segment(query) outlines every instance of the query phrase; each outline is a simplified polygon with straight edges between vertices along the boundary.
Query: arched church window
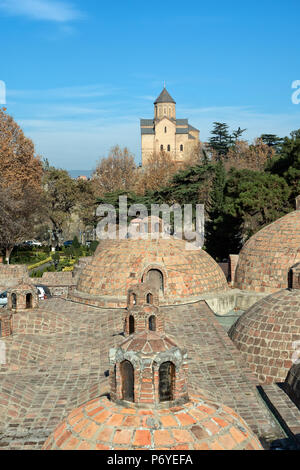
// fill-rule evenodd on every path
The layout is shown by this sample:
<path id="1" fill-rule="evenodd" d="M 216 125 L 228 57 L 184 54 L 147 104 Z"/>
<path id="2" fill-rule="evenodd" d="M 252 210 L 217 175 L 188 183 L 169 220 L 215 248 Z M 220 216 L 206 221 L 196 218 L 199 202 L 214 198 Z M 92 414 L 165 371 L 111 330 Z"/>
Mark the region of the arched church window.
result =
<path id="1" fill-rule="evenodd" d="M 173 363 L 168 361 L 161 364 L 159 371 L 159 398 L 160 402 L 171 401 L 174 399 L 175 374 L 175 367 Z"/>
<path id="2" fill-rule="evenodd" d="M 163 151 L 163 145 L 161 145 L 160 148 L 161 151 Z"/>
<path id="3" fill-rule="evenodd" d="M 156 331 L 156 319 L 155 315 L 151 315 L 153 316 L 150 316 L 148 321 L 149 323 L 149 330 L 152 331 Z"/>
<path id="4" fill-rule="evenodd" d="M 180 151 L 183 151 L 183 145 L 181 143 L 180 147 Z"/>
<path id="5" fill-rule="evenodd" d="M 132 293 L 130 296 L 130 304 L 132 305 L 136 305 L 136 301 L 137 299 L 136 294 Z"/>
<path id="6" fill-rule="evenodd" d="M 164 130 L 165 133 L 167 133 L 167 127 L 165 127 Z"/>
<path id="7" fill-rule="evenodd" d="M 124 360 L 120 365 L 120 371 L 122 383 L 122 399 L 126 401 L 129 401 L 134 402 L 134 369 L 130 361 Z"/>
<path id="8" fill-rule="evenodd" d="M 168 151 L 170 151 L 170 145 L 168 145 L 167 148 Z"/>
<path id="9" fill-rule="evenodd" d="M 133 334 L 135 330 L 135 321 L 133 315 L 130 315 L 129 318 L 129 334 Z"/>

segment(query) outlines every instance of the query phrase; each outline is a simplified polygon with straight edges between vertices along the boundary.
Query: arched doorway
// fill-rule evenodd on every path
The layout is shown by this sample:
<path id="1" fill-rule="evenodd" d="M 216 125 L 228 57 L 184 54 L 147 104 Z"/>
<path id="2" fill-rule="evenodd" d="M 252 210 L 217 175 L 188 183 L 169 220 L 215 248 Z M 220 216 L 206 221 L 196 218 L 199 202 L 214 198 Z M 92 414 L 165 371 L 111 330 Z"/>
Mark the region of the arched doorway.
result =
<path id="1" fill-rule="evenodd" d="M 156 319 L 155 315 L 151 315 L 153 316 L 150 316 L 148 321 L 149 323 L 149 330 L 152 331 L 156 331 Z"/>
<path id="2" fill-rule="evenodd" d="M 129 318 L 129 334 L 133 334 L 135 331 L 135 321 L 133 315 L 130 315 Z"/>
<path id="3" fill-rule="evenodd" d="M 12 309 L 16 309 L 17 307 L 17 297 L 15 293 L 12 293 L 11 297 L 12 303 Z"/>
<path id="4" fill-rule="evenodd" d="M 30 293 L 26 294 L 26 309 L 32 309 L 32 295 L 33 294 Z"/>
<path id="5" fill-rule="evenodd" d="M 163 293 L 164 291 L 164 279 L 163 275 L 161 271 L 157 269 L 150 269 L 147 274 L 146 279 L 146 281 L 150 282 L 152 286 L 156 288 L 158 290 Z"/>
<path id="6" fill-rule="evenodd" d="M 175 367 L 173 363 L 168 361 L 161 364 L 159 371 L 159 398 L 160 402 L 168 401 L 172 401 L 174 398 L 173 394 L 175 382 Z"/>
<path id="7" fill-rule="evenodd" d="M 122 399 L 126 401 L 129 401 L 134 402 L 134 370 L 132 365 L 129 361 L 125 360 L 120 365 L 120 369 L 122 384 Z"/>

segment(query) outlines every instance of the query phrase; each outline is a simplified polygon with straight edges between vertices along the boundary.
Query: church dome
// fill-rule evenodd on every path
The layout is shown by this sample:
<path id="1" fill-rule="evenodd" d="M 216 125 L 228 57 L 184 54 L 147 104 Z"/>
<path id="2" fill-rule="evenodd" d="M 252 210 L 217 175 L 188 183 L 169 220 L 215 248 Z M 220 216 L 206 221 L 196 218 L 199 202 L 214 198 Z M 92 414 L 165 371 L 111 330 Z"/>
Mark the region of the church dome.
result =
<path id="1" fill-rule="evenodd" d="M 290 267 L 300 261 L 300 209 L 288 214 L 264 228 L 249 239 L 241 250 L 235 276 L 235 287 L 246 290 L 250 290 L 258 292 L 271 292 L 288 287 L 288 272 Z"/>
<path id="2" fill-rule="evenodd" d="M 78 281 L 77 290 L 79 296 L 81 292 L 92 297 L 103 297 L 119 299 L 115 305 L 126 306 L 126 294 L 131 285 L 149 280 L 159 289 L 160 304 L 184 303 L 208 292 L 218 292 L 228 289 L 227 281 L 223 272 L 216 262 L 203 249 L 186 249 L 186 241 L 172 238 L 165 239 L 158 238 L 156 239 L 143 239 L 105 240 L 101 241 L 92 260 L 82 271 Z"/>
<path id="3" fill-rule="evenodd" d="M 229 331 L 229 335 L 232 340 L 253 372 L 256 376 L 259 383 L 272 383 L 284 381 L 292 364 L 293 356 L 296 350 L 293 346 L 294 342 L 300 341 L 300 289 L 284 289 L 276 292 L 264 298 L 256 303 L 239 318 Z"/>
<path id="4" fill-rule="evenodd" d="M 261 444 L 243 420 L 231 408 L 213 403 L 202 394 L 195 397 L 188 403 L 168 409 L 142 409 L 117 406 L 106 397 L 97 398 L 74 410 L 57 428 L 44 444 L 43 450 L 156 450 L 160 449 L 173 450 L 258 450 L 262 449 Z"/>

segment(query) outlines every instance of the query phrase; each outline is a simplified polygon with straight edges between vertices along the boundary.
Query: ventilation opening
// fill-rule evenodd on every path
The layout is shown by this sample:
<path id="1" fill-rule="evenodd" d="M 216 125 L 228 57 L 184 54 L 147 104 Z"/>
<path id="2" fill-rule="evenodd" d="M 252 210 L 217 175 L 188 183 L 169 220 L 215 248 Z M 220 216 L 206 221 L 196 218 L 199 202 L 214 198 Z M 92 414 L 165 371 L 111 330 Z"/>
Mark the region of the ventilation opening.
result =
<path id="1" fill-rule="evenodd" d="M 169 362 L 165 362 L 160 365 L 159 371 L 159 398 L 160 402 L 171 401 L 174 399 L 173 393 L 174 389 L 175 379 L 175 367 L 173 363 Z"/>
<path id="2" fill-rule="evenodd" d="M 134 370 L 132 365 L 129 361 L 125 360 L 120 364 L 120 368 L 122 383 L 122 399 L 126 401 L 134 402 Z"/>
<path id="3" fill-rule="evenodd" d="M 136 294 L 132 293 L 130 296 L 130 305 L 136 305 L 137 301 L 137 299 Z"/>
<path id="4" fill-rule="evenodd" d="M 12 301 L 12 308 L 15 309 L 17 308 L 17 298 L 15 293 L 13 293 L 11 297 Z"/>
<path id="5" fill-rule="evenodd" d="M 26 297 L 26 309 L 32 309 L 32 294 L 27 294 Z"/>
<path id="6" fill-rule="evenodd" d="M 293 288 L 293 271 L 290 269 L 288 273 L 288 288 L 291 289 Z"/>
<path id="7" fill-rule="evenodd" d="M 148 293 L 146 299 L 147 304 L 153 304 L 153 295 L 150 293 Z"/>
<path id="8" fill-rule="evenodd" d="M 153 315 L 149 317 L 149 330 L 152 331 L 156 331 L 156 317 Z"/>
<path id="9" fill-rule="evenodd" d="M 135 331 L 135 321 L 133 315 L 130 315 L 129 318 L 129 334 L 133 334 Z"/>

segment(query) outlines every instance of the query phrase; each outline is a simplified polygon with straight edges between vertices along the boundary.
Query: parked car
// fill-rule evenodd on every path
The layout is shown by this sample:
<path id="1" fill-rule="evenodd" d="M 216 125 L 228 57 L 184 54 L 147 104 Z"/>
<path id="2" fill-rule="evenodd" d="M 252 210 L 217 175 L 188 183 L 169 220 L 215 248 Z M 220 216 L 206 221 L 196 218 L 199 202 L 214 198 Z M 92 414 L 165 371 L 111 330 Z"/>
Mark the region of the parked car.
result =
<path id="1" fill-rule="evenodd" d="M 0 293 L 0 308 L 3 307 L 5 307 L 7 304 L 7 291 L 5 291 Z"/>
<path id="2" fill-rule="evenodd" d="M 48 287 L 44 285 L 36 285 L 37 289 L 38 289 L 39 299 L 40 300 L 45 300 L 52 297 L 51 294 L 51 293 Z"/>
<path id="3" fill-rule="evenodd" d="M 25 241 L 24 244 L 28 246 L 36 246 L 41 247 L 42 245 L 42 243 L 35 240 L 28 240 L 30 241 Z"/>
<path id="4" fill-rule="evenodd" d="M 66 247 L 72 246 L 73 242 L 73 240 L 68 240 L 70 241 L 65 241 L 64 244 L 65 248 Z"/>

